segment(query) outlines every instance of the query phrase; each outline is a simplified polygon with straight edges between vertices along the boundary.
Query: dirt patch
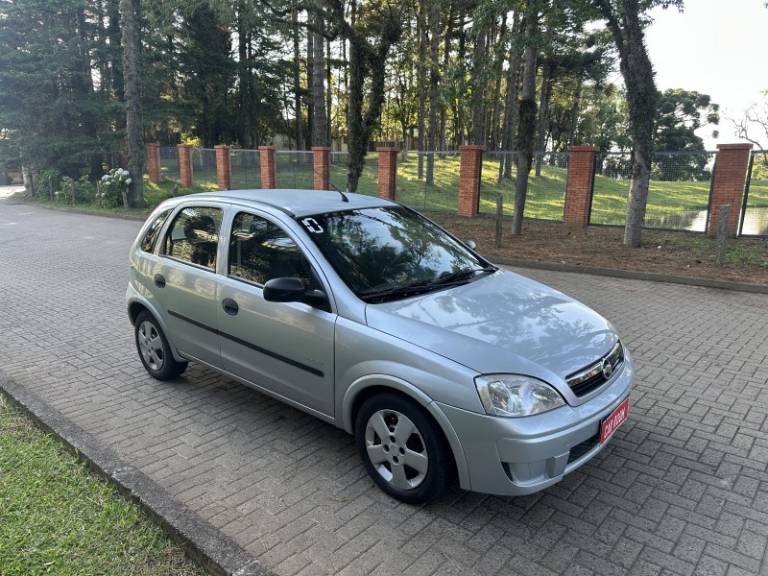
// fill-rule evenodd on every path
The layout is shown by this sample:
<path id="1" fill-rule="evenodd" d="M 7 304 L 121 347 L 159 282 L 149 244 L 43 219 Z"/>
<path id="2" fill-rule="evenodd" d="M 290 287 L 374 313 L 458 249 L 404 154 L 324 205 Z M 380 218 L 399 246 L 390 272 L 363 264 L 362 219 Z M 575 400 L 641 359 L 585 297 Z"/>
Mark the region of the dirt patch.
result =
<path id="1" fill-rule="evenodd" d="M 642 248 L 632 249 L 623 245 L 623 228 L 594 226 L 583 229 L 570 228 L 561 223 L 529 220 L 525 222 L 522 236 L 516 237 L 511 234 L 511 219 L 504 219 L 502 248 L 495 248 L 495 220 L 489 217 L 463 218 L 451 214 L 431 213 L 430 217 L 459 237 L 476 241 L 480 252 L 491 260 L 495 257 L 542 262 L 553 262 L 572 265 L 658 273 L 768 285 L 768 243 L 765 239 L 741 238 L 728 240 L 725 266 L 717 266 L 717 241 L 702 234 L 648 230 L 644 231 Z"/>

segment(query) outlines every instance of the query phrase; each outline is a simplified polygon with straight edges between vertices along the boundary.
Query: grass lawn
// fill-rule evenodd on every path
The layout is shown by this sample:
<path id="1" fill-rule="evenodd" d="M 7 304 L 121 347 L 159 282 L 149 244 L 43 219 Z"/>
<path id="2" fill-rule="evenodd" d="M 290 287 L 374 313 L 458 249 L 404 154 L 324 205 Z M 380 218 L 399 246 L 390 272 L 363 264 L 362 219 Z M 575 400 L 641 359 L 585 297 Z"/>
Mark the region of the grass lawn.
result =
<path id="1" fill-rule="evenodd" d="M 123 499 L 109 483 L 89 472 L 84 464 L 54 437 L 39 430 L 28 417 L 23 415 L 0 394 L 0 574 L 5 576 L 68 575 L 122 575 L 161 576 L 202 575 L 207 573 L 187 559 L 181 549 L 174 545 L 164 533 L 145 516 L 138 506 Z"/>

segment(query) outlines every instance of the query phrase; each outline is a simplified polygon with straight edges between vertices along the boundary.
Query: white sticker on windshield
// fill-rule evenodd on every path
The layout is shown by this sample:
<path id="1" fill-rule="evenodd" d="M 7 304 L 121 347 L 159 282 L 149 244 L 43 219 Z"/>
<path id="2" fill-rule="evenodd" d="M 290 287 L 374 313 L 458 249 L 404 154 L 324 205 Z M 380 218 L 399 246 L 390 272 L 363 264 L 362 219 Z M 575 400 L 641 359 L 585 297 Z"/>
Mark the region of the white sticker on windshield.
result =
<path id="1" fill-rule="evenodd" d="M 323 232 L 323 228 L 319 224 L 314 218 L 303 218 L 302 222 L 307 230 L 312 233 L 318 234 Z"/>

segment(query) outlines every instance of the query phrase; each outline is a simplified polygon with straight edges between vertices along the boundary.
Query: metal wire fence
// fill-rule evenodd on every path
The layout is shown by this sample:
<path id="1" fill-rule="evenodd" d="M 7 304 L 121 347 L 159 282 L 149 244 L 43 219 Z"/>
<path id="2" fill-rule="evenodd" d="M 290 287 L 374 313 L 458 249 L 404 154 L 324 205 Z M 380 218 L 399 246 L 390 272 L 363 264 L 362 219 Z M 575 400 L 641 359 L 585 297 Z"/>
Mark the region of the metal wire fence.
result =
<path id="1" fill-rule="evenodd" d="M 405 154 L 400 154 L 398 158 L 396 181 L 396 200 L 417 210 L 430 211 L 455 212 L 457 208 L 459 179 L 459 170 L 460 160 L 458 151 L 410 151 Z"/>
<path id="2" fill-rule="evenodd" d="M 313 169 L 313 153 L 310 151 L 287 151 L 281 150 L 275 152 L 275 184 L 277 188 L 295 188 L 304 189 L 313 187 L 314 174 Z"/>
<path id="3" fill-rule="evenodd" d="M 694 151 L 693 152 L 659 152 L 655 154 L 651 169 L 651 176 L 645 222 L 645 228 L 673 230 L 704 231 L 706 227 L 711 182 L 716 152 Z M 627 200 L 631 181 L 632 158 L 630 153 L 607 153 L 598 157 L 596 171 L 590 220 L 590 224 L 613 225 L 624 225 L 626 221 Z"/>
<path id="4" fill-rule="evenodd" d="M 749 184 L 747 189 L 744 207 L 742 214 L 741 235 L 768 237 L 768 152 L 753 152 L 750 164 Z"/>
<path id="5" fill-rule="evenodd" d="M 363 171 L 358 181 L 357 192 L 361 194 L 377 196 L 378 168 L 378 155 L 374 153 L 365 155 Z M 330 180 L 331 188 L 333 188 L 344 191 L 348 189 L 348 172 L 349 154 L 346 152 L 331 152 Z"/>
<path id="6" fill-rule="evenodd" d="M 192 166 L 193 181 L 197 187 L 208 190 L 217 188 L 216 156 L 214 148 L 190 148 L 190 158 Z"/>
<path id="7" fill-rule="evenodd" d="M 178 149 L 176 147 L 166 146 L 159 148 L 161 176 L 163 178 L 174 181 L 178 181 L 180 177 L 179 174 Z"/>
<path id="8" fill-rule="evenodd" d="M 260 162 L 260 154 L 258 150 L 244 149 L 230 149 L 231 185 L 232 189 L 256 189 L 261 187 Z"/>
<path id="9" fill-rule="evenodd" d="M 532 163 L 533 168 L 528 178 L 528 188 L 525 205 L 525 216 L 529 218 L 557 221 L 562 221 L 564 212 L 568 162 L 568 152 L 546 152 L 535 154 Z M 506 216 L 513 215 L 517 172 L 515 161 L 516 151 L 495 151 L 484 154 L 480 188 L 480 200 L 479 209 L 480 213 L 496 213 L 496 195 L 501 192 L 503 199 L 503 211 Z"/>

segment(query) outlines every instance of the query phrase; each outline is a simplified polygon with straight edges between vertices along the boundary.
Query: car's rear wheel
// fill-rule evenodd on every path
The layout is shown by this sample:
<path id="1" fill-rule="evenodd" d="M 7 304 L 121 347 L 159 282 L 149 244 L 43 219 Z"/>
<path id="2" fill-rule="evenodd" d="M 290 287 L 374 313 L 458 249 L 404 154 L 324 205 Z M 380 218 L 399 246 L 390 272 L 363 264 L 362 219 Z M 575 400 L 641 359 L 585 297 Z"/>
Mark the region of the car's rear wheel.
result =
<path id="1" fill-rule="evenodd" d="M 445 491 L 452 476 L 453 466 L 449 447 L 441 431 L 427 413 L 418 404 L 398 394 L 382 393 L 368 398 L 359 409 L 356 419 L 355 433 L 357 446 L 369 474 L 379 487 L 394 498 L 410 504 L 420 504 L 440 497 Z"/>
<path id="2" fill-rule="evenodd" d="M 159 380 L 168 380 L 178 377 L 187 367 L 188 363 L 175 360 L 166 337 L 155 318 L 148 312 L 144 311 L 139 314 L 134 322 L 135 332 L 135 340 L 140 359 L 147 372 L 153 377 Z"/>

